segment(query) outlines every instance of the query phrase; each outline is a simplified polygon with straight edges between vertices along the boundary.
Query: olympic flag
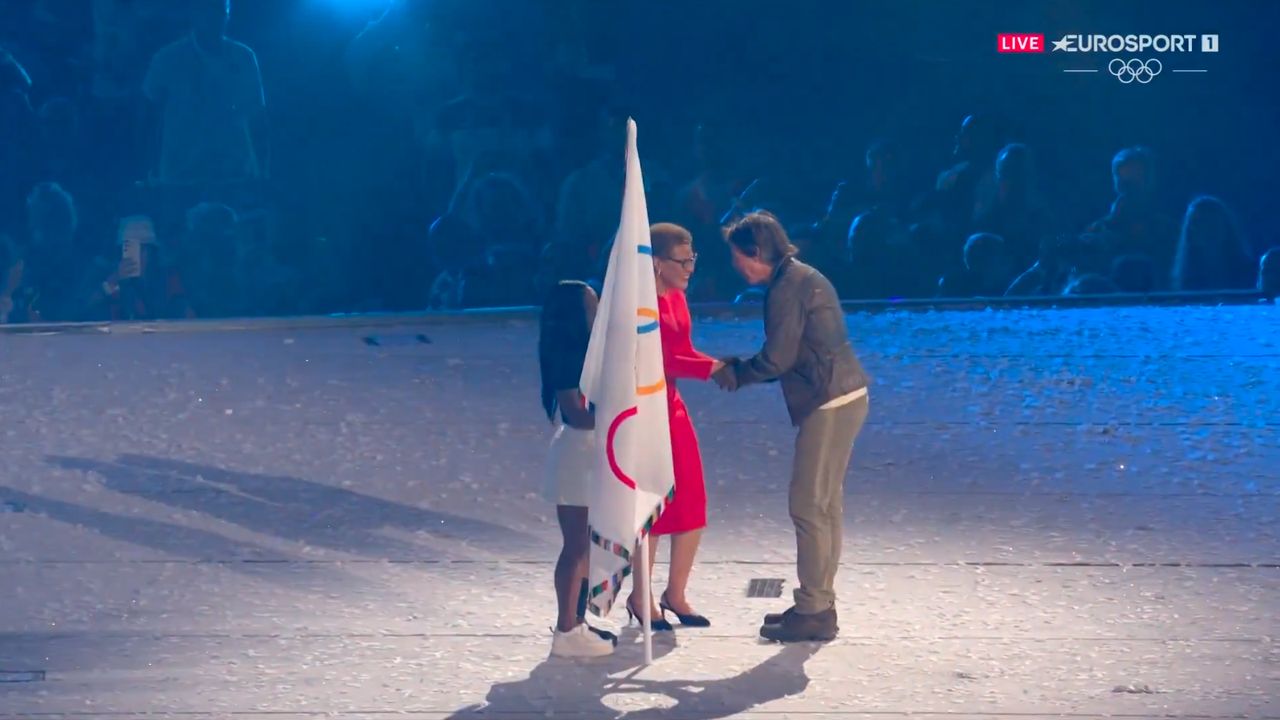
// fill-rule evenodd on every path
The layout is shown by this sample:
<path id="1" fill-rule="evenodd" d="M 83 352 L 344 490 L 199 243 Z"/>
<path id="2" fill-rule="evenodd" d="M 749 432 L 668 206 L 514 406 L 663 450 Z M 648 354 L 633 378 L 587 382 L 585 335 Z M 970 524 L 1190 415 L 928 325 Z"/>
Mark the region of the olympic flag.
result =
<path id="1" fill-rule="evenodd" d="M 642 173 L 637 150 L 635 121 L 627 120 L 626 173 L 620 223 L 614 241 L 580 381 L 580 390 L 595 407 L 596 465 L 589 502 L 590 544 L 589 605 L 594 615 L 607 615 L 618 595 L 622 581 L 630 572 L 631 553 L 648 545 L 641 542 L 674 495 L 674 476 L 661 342 L 658 330 L 657 296 Z M 649 605 L 649 578 L 636 578 L 644 605 L 639 608 L 646 616 Z M 647 663 L 651 652 L 648 618 L 644 618 Z"/>

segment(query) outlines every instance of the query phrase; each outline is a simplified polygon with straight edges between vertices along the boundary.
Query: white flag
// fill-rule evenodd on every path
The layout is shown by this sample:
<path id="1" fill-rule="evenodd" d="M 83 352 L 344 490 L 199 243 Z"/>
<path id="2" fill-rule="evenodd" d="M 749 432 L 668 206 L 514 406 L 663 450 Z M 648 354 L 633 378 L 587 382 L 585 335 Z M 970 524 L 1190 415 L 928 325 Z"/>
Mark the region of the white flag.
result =
<path id="1" fill-rule="evenodd" d="M 640 538 L 645 537 L 674 494 L 674 475 L 661 341 L 658 325 L 657 296 L 642 173 L 636 145 L 636 124 L 629 119 L 627 125 L 626 174 L 620 224 L 614 241 L 580 381 L 580 390 L 594 406 L 597 459 L 590 495 L 589 516 L 591 535 L 589 584 L 590 610 L 600 617 L 608 614 L 630 569 L 630 557 Z"/>

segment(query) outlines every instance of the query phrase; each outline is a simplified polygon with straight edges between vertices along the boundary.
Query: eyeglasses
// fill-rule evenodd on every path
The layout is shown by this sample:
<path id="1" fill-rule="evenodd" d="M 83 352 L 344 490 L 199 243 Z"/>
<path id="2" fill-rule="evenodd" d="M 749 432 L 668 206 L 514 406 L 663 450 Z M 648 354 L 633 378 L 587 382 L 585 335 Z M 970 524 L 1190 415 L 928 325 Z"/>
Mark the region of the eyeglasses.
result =
<path id="1" fill-rule="evenodd" d="M 691 271 L 694 267 L 697 261 L 698 256 L 696 253 L 685 259 L 681 259 L 666 257 L 664 259 L 678 264 L 686 271 Z"/>

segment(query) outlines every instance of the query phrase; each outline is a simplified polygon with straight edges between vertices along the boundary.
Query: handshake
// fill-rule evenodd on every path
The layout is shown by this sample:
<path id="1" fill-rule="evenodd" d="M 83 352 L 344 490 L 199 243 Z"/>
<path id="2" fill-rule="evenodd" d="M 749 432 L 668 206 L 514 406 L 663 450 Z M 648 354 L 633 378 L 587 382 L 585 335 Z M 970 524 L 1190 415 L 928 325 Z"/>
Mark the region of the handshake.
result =
<path id="1" fill-rule="evenodd" d="M 737 375 L 737 367 L 742 362 L 740 358 L 734 357 L 720 359 L 718 368 L 713 372 L 711 377 L 721 389 L 732 392 L 737 390 L 739 387 Z"/>

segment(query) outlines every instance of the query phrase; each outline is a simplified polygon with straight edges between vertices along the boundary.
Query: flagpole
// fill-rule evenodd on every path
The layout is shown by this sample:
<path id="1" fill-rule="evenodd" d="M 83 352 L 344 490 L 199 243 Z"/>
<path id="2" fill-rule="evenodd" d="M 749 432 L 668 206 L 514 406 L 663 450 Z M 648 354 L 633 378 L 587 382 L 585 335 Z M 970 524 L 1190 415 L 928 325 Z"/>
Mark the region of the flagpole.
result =
<path id="1" fill-rule="evenodd" d="M 639 577 L 637 579 L 641 596 L 642 609 L 641 613 L 644 649 L 644 666 L 649 666 L 653 664 L 651 602 L 652 582 L 650 570 L 649 545 L 647 536 L 642 536 L 638 545 L 638 554 L 640 561 Z"/>

